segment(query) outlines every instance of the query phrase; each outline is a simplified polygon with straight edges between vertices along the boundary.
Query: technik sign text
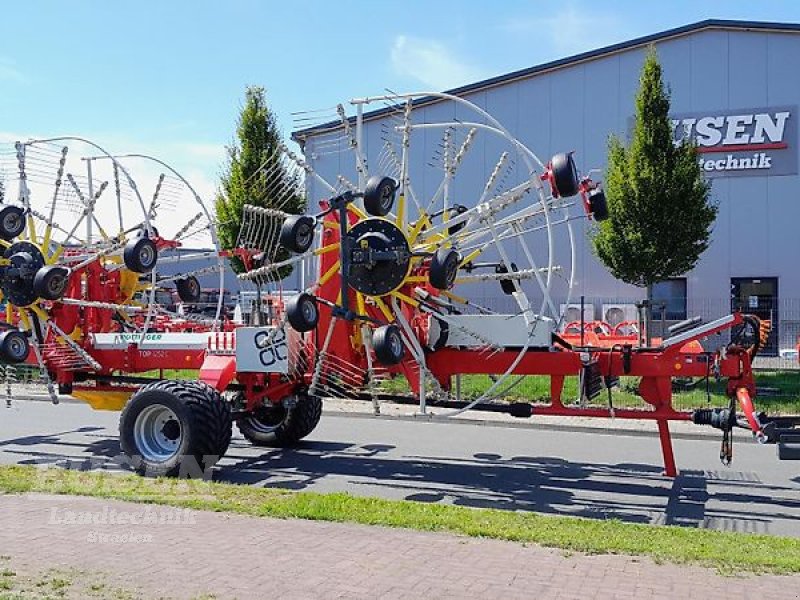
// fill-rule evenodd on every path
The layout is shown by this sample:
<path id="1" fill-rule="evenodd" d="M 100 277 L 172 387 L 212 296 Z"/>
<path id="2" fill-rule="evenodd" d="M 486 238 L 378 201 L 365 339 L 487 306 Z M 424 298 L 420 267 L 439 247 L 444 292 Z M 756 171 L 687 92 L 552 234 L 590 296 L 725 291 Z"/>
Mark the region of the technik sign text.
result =
<path id="1" fill-rule="evenodd" d="M 706 176 L 756 176 L 797 174 L 797 144 L 796 106 L 718 111 L 712 113 L 672 115 L 673 134 L 676 142 L 687 136 L 693 137 L 698 146 L 698 161 Z"/>

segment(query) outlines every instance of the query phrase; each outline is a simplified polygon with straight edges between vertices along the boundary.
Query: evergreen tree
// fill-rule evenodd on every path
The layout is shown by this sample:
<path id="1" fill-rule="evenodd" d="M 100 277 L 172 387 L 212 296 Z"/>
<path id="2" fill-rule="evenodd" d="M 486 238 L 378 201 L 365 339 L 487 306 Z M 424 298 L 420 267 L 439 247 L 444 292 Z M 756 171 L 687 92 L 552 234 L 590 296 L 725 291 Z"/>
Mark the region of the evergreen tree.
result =
<path id="1" fill-rule="evenodd" d="M 681 275 L 692 269 L 709 245 L 712 227 L 717 214 L 717 206 L 709 200 L 711 184 L 704 177 L 699 164 L 695 141 L 685 138 L 676 145 L 669 116 L 670 98 L 662 80 L 662 72 L 655 49 L 650 47 L 641 73 L 639 90 L 636 99 L 636 115 L 630 145 L 626 148 L 618 137 L 612 135 L 609 140 L 608 164 L 604 188 L 608 204 L 609 218 L 599 224 L 593 238 L 594 251 L 614 276 L 629 284 L 647 288 L 647 299 L 652 301 L 652 284 Z"/>
<path id="2" fill-rule="evenodd" d="M 235 143 L 227 148 L 228 161 L 221 179 L 221 185 L 215 203 L 220 246 L 227 251 L 235 247 L 241 224 L 243 205 L 249 204 L 267 208 L 278 208 L 289 213 L 300 213 L 306 208 L 303 196 L 293 196 L 287 200 L 284 190 L 282 194 L 282 178 L 275 176 L 276 169 L 284 170 L 278 149 L 282 137 L 274 114 L 267 105 L 264 88 L 257 86 L 247 86 L 245 93 L 245 101 L 238 120 Z M 237 272 L 245 270 L 242 262 L 237 257 L 231 257 L 232 268 Z M 292 271 L 288 267 L 279 274 L 284 278 Z M 280 253 L 276 260 L 287 257 Z"/>

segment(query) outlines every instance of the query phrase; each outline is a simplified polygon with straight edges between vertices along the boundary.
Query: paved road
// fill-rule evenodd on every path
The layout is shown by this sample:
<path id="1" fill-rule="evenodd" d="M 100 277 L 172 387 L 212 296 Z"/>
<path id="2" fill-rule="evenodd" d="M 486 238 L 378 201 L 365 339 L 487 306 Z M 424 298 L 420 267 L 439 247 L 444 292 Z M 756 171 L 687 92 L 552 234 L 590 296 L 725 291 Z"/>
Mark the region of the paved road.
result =
<path id="1" fill-rule="evenodd" d="M 572 433 L 463 424 L 447 424 L 325 415 L 318 429 L 298 448 L 290 450 L 266 450 L 252 447 L 237 434 L 215 478 L 246 484 L 323 492 L 340 491 L 393 498 L 603 518 L 616 518 L 631 522 L 672 524 L 800 537 L 800 462 L 778 462 L 773 448 L 759 446 L 740 433 L 734 446 L 734 464 L 730 469 L 718 464 L 719 440 L 681 439 L 675 442 L 676 458 L 682 475 L 673 480 L 661 476 L 658 438 L 594 433 Z M 19 401 L 10 409 L 0 408 L 0 463 L 72 462 L 74 466 L 90 459 L 110 459 L 118 455 L 117 413 L 94 412 L 82 405 Z"/>

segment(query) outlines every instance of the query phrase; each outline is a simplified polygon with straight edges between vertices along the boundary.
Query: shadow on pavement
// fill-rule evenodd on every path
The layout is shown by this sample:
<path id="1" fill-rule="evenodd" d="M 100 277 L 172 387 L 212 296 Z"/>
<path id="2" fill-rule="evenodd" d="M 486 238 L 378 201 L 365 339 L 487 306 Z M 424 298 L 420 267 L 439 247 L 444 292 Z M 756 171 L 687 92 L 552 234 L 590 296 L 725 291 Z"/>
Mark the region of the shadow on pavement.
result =
<path id="1" fill-rule="evenodd" d="M 344 479 L 346 488 L 359 493 L 426 502 L 445 502 L 463 506 L 527 511 L 644 523 L 654 523 L 695 527 L 711 526 L 727 530 L 767 532 L 774 520 L 796 520 L 800 514 L 800 501 L 794 488 L 768 485 L 749 475 L 730 471 L 685 471 L 673 480 L 662 476 L 660 468 L 638 463 L 601 464 L 572 462 L 549 456 L 518 456 L 506 458 L 496 454 L 476 454 L 468 459 L 461 458 L 387 455 L 392 446 L 382 448 L 325 442 L 308 442 L 295 449 L 266 449 L 262 455 L 254 457 L 233 447 L 217 475 L 216 480 L 297 490 L 312 488 L 323 492 L 326 478 Z M 717 507 L 709 510 L 708 503 L 713 499 Z M 756 503 L 758 513 L 749 509 Z"/>
<path id="2" fill-rule="evenodd" d="M 336 491 L 346 490 L 358 494 L 477 507 L 619 520 L 636 523 L 652 523 L 800 536 L 797 526 L 788 527 L 777 522 L 797 522 L 800 515 L 800 496 L 796 487 L 764 484 L 755 474 L 729 470 L 713 471 L 684 471 L 674 480 L 663 477 L 659 468 L 647 464 L 572 462 L 552 456 L 504 456 L 492 453 L 479 453 L 466 457 L 401 455 L 393 445 L 319 441 L 306 441 L 292 449 L 255 448 L 240 439 L 234 439 L 224 461 L 215 469 L 214 480 L 295 490 Z M 114 463 L 120 452 L 117 438 L 101 428 L 85 428 L 0 441 L 0 453 L 11 453 L 18 464 L 49 464 L 80 469 L 102 469 Z"/>

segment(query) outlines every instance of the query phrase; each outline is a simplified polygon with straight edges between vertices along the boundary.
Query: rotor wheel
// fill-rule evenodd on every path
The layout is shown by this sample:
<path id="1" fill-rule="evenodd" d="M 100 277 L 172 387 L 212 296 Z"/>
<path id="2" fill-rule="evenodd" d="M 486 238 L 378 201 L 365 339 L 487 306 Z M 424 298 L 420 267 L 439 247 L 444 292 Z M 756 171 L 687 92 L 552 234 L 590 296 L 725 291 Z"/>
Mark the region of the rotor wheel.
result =
<path id="1" fill-rule="evenodd" d="M 24 211 L 20 207 L 12 205 L 5 205 L 0 210 L 0 238 L 9 241 L 15 238 L 21 234 L 25 227 Z"/>
<path id="2" fill-rule="evenodd" d="M 439 248 L 434 254 L 431 260 L 430 266 L 429 279 L 431 285 L 435 288 L 441 290 L 446 290 L 452 288 L 456 280 L 461 260 L 460 254 L 456 250 L 445 248 Z"/>
<path id="3" fill-rule="evenodd" d="M 65 293 L 69 280 L 69 270 L 64 267 L 56 265 L 49 265 L 38 270 L 33 281 L 33 290 L 38 297 L 46 300 L 53 301 L 61 299 Z"/>
<path id="4" fill-rule="evenodd" d="M 310 294 L 306 293 L 302 293 L 288 300 L 286 307 L 287 319 L 290 325 L 297 331 L 303 333 L 313 330 L 317 325 L 319 321 L 319 311 L 316 299 Z"/>
<path id="5" fill-rule="evenodd" d="M 379 362 L 385 365 L 394 365 L 401 362 L 405 354 L 404 343 L 400 330 L 396 325 L 389 324 L 378 328 L 373 332 L 372 339 L 372 345 Z"/>
<path id="6" fill-rule="evenodd" d="M 158 251 L 154 242 L 148 237 L 143 236 L 132 240 L 125 246 L 123 256 L 124 262 L 127 268 L 134 272 L 143 274 L 152 271 L 156 264 L 158 259 Z"/>
<path id="7" fill-rule="evenodd" d="M 320 397 L 303 394 L 296 394 L 289 403 L 279 402 L 257 408 L 253 411 L 242 414 L 236 418 L 236 425 L 242 435 L 255 446 L 276 447 L 289 447 L 294 445 L 311 433 L 318 425 L 322 412 L 322 401 Z M 237 399 L 241 400 L 241 393 Z"/>
<path id="8" fill-rule="evenodd" d="M 573 196 L 578 193 L 580 184 L 577 169 L 571 153 L 560 153 L 553 156 L 551 163 L 552 180 L 556 191 L 559 197 L 566 198 Z"/>
<path id="9" fill-rule="evenodd" d="M 297 254 L 302 254 L 309 250 L 314 240 L 314 221 L 311 217 L 304 215 L 291 215 L 285 219 L 280 231 L 280 244 L 288 250 Z"/>
<path id="10" fill-rule="evenodd" d="M 192 276 L 176 280 L 176 290 L 181 301 L 185 303 L 191 304 L 199 302 L 202 293 L 201 286 L 198 279 Z"/>
<path id="11" fill-rule="evenodd" d="M 596 188 L 589 193 L 589 203 L 590 211 L 595 221 L 600 222 L 605 221 L 609 216 L 608 206 L 606 197 L 602 189 Z"/>
<path id="12" fill-rule="evenodd" d="M 371 177 L 367 182 L 364 191 L 364 207 L 367 213 L 373 216 L 380 217 L 386 216 L 391 210 L 394 204 L 397 185 L 395 181 L 389 177 L 375 175 Z"/>
<path id="13" fill-rule="evenodd" d="M 20 331 L 14 330 L 9 330 L 0 333 L 0 360 L 9 364 L 18 364 L 23 362 L 27 359 L 30 349 L 28 339 L 26 335 Z"/>

